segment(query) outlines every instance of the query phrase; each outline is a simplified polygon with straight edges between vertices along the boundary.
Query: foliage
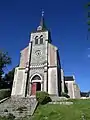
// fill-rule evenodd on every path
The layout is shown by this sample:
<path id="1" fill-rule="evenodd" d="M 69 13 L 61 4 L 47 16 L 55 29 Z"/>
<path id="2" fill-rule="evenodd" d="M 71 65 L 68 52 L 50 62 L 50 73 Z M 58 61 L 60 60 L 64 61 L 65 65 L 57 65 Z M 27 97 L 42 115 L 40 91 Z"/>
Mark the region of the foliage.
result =
<path id="1" fill-rule="evenodd" d="M 89 21 L 88 19 L 87 24 L 90 25 L 90 20 Z"/>
<path id="2" fill-rule="evenodd" d="M 50 98 L 48 93 L 46 92 L 41 91 L 37 91 L 36 94 L 36 98 L 39 104 L 45 104 L 51 101 L 51 98 Z"/>
<path id="3" fill-rule="evenodd" d="M 90 11 L 89 9 L 87 17 L 90 18 Z"/>
<path id="4" fill-rule="evenodd" d="M 12 87 L 14 76 L 15 68 L 14 68 L 6 74 L 5 75 L 0 82 L 0 89 L 9 89 L 7 88 L 12 89 Z M 17 66 L 16 65 L 16 67 L 17 67 Z"/>
<path id="5" fill-rule="evenodd" d="M 88 2 L 87 7 L 89 7 L 90 6 L 90 2 Z"/>
<path id="6" fill-rule="evenodd" d="M 90 97 L 90 91 L 86 92 L 80 92 L 81 97 Z"/>
<path id="7" fill-rule="evenodd" d="M 90 32 L 90 2 L 89 2 L 85 5 L 87 9 L 87 20 L 88 32 Z"/>
<path id="8" fill-rule="evenodd" d="M 9 57 L 7 52 L 4 52 L 0 51 L 0 81 L 2 77 L 2 75 L 4 72 L 4 70 L 3 70 L 7 65 L 11 63 L 11 58 Z"/>
<path id="9" fill-rule="evenodd" d="M 66 93 L 62 92 L 61 95 L 62 96 L 68 98 L 70 98 L 70 96 Z"/>
<path id="10" fill-rule="evenodd" d="M 13 80 L 14 78 L 14 74 L 15 68 L 14 68 L 6 74 L 5 75 L 3 79 L 4 83 L 3 88 L 8 88 L 12 89 Z"/>
<path id="11" fill-rule="evenodd" d="M 4 81 L 4 80 L 3 78 L 0 82 L 0 89 L 6 89 L 10 88 L 11 90 L 12 86 L 12 82 L 14 81 Z"/>
<path id="12" fill-rule="evenodd" d="M 11 90 L 9 89 L 1 89 L 0 92 L 0 100 L 6 98 L 6 97 L 10 97 L 11 93 Z"/>
<path id="13" fill-rule="evenodd" d="M 2 89 L 6 88 L 6 86 L 5 88 L 6 84 L 4 80 L 2 80 L 4 79 L 0 80 L 0 89 Z"/>
<path id="14" fill-rule="evenodd" d="M 87 8 L 87 10 L 90 6 L 90 2 L 89 1 L 86 5 L 85 3 L 85 8 Z"/>
<path id="15" fill-rule="evenodd" d="M 90 28 L 88 28 L 88 31 L 90 31 Z"/>
<path id="16" fill-rule="evenodd" d="M 5 74 L 4 80 L 7 81 L 13 81 L 15 68 L 12 69 L 12 70 L 7 73 L 9 74 Z"/>
<path id="17" fill-rule="evenodd" d="M 68 89 L 65 83 L 65 93 L 68 93 Z"/>
<path id="18" fill-rule="evenodd" d="M 83 120 L 82 118 L 84 113 L 85 120 L 90 120 L 90 100 L 78 100 L 72 99 L 74 100 L 70 100 L 74 102 L 73 103 L 72 105 L 68 105 L 52 104 L 48 104 L 41 106 L 39 106 L 34 114 L 34 116 L 32 116 L 30 120 Z"/>

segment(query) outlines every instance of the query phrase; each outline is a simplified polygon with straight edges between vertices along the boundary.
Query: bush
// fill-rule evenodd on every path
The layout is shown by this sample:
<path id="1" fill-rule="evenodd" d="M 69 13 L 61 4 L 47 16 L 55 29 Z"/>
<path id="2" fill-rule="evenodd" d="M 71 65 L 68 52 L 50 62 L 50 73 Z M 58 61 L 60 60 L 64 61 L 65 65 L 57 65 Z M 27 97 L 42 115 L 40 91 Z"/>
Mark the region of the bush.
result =
<path id="1" fill-rule="evenodd" d="M 0 100 L 6 98 L 6 97 L 10 97 L 11 93 L 10 89 L 1 89 L 0 92 Z"/>
<path id="2" fill-rule="evenodd" d="M 36 98 L 39 104 L 45 104 L 49 102 L 51 102 L 51 98 L 50 98 L 48 93 L 47 92 L 39 91 L 37 92 L 36 93 Z"/>
<path id="3" fill-rule="evenodd" d="M 66 93 L 62 92 L 61 95 L 62 96 L 68 98 L 70 98 L 70 96 Z"/>

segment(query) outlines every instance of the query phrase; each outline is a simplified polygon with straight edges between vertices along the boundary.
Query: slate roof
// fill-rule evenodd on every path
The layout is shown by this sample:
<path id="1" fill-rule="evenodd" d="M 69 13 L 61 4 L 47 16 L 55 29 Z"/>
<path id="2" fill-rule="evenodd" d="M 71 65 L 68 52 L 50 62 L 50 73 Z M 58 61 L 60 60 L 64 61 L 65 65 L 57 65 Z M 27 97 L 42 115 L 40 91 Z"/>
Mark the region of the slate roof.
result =
<path id="1" fill-rule="evenodd" d="M 73 76 L 64 76 L 64 80 L 67 81 L 74 81 L 74 80 Z"/>
<path id="2" fill-rule="evenodd" d="M 47 29 L 46 24 L 45 25 L 44 14 L 42 13 L 41 20 L 40 20 L 40 23 L 39 26 L 37 27 L 37 30 L 33 31 L 32 33 L 35 33 L 36 32 L 50 31 Z M 43 11 L 42 11 L 43 12 Z"/>

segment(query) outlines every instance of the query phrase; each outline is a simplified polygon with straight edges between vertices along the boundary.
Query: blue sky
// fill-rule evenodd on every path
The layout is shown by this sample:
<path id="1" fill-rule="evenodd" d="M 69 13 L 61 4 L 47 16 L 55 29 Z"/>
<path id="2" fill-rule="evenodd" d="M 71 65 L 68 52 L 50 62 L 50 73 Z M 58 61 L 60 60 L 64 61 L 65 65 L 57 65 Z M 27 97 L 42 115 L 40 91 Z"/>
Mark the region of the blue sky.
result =
<path id="1" fill-rule="evenodd" d="M 86 91 L 90 90 L 90 59 L 88 56 L 90 53 L 90 49 L 88 49 L 90 46 L 90 38 L 88 41 L 87 38 L 87 34 L 86 15 L 87 11 L 84 7 L 88 0 L 38 0 L 0 0 L 0 49 L 8 52 L 10 57 L 12 58 L 12 63 L 11 65 L 7 67 L 6 72 L 7 72 L 17 65 L 19 63 L 20 51 L 21 50 L 28 45 L 30 32 L 31 32 L 36 29 L 36 28 L 39 24 L 41 15 L 41 10 L 44 9 L 45 13 L 45 19 L 47 27 L 51 30 L 52 40 L 54 45 L 56 45 L 59 49 L 61 63 L 62 67 L 64 70 L 65 75 L 70 75 L 74 74 L 76 78 L 76 82 L 79 84 L 80 88 L 82 91 Z"/>

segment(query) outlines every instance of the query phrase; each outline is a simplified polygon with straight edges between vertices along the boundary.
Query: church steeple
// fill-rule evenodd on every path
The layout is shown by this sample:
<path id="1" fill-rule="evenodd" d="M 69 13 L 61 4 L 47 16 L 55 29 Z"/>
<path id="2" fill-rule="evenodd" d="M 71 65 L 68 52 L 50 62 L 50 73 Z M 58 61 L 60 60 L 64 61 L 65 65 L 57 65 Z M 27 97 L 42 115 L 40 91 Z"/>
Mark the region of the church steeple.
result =
<path id="1" fill-rule="evenodd" d="M 40 31 L 47 30 L 45 23 L 44 16 L 44 11 L 42 11 L 42 16 L 41 17 L 40 24 L 37 28 L 37 31 Z"/>

